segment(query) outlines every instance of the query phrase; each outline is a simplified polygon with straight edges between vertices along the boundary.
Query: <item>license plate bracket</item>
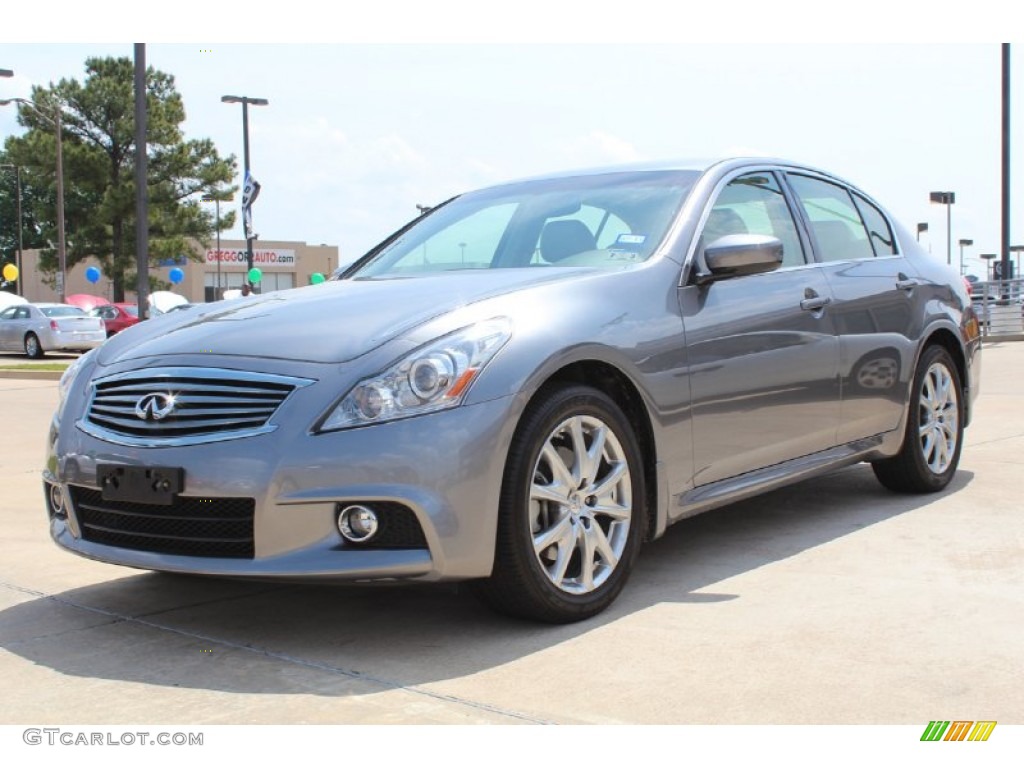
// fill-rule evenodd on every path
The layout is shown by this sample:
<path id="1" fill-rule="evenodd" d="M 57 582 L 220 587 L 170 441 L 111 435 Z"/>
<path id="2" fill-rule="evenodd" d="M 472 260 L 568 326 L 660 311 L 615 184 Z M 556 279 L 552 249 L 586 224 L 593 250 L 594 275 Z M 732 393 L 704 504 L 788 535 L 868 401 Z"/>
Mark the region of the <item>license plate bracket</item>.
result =
<path id="1" fill-rule="evenodd" d="M 185 480 L 184 469 L 177 467 L 134 466 L 105 464 L 97 464 L 97 477 L 102 493 L 102 498 L 107 501 L 119 501 L 168 506 L 173 504 L 177 495 L 184 490 Z"/>

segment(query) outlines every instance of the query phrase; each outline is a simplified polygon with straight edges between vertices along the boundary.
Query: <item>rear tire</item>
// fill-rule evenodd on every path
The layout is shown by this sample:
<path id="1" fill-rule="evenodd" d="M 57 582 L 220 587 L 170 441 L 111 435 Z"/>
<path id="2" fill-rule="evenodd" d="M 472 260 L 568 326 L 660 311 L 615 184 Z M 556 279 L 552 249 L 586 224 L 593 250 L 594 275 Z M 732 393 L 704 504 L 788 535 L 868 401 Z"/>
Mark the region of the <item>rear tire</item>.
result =
<path id="1" fill-rule="evenodd" d="M 874 462 L 872 466 L 878 480 L 890 490 L 906 493 L 932 493 L 944 489 L 952 479 L 957 469 L 962 446 L 964 411 L 963 389 L 958 370 L 948 351 L 940 346 L 929 346 L 922 355 L 915 374 L 903 445 L 899 454 L 892 458 Z"/>
<path id="2" fill-rule="evenodd" d="M 515 616 L 552 623 L 569 623 L 593 617 L 609 606 L 621 591 L 636 560 L 646 527 L 645 486 L 641 452 L 629 422 L 617 404 L 601 391 L 585 386 L 559 384 L 541 391 L 524 414 L 511 444 L 501 492 L 494 569 L 490 578 L 475 585 L 478 595 L 495 610 Z"/>
<path id="3" fill-rule="evenodd" d="M 25 338 L 24 345 L 25 353 L 29 358 L 36 359 L 42 358 L 44 355 L 44 351 L 37 336 L 33 333 L 28 333 Z"/>

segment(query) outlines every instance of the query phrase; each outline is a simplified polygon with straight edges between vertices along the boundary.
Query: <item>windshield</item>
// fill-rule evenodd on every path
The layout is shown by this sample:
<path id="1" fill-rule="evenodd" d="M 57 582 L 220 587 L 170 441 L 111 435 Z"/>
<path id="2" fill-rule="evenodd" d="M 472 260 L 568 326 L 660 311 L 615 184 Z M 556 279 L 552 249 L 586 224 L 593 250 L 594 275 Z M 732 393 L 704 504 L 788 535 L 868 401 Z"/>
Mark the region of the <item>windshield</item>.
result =
<path id="1" fill-rule="evenodd" d="M 411 276 L 454 270 L 532 267 L 597 267 L 613 269 L 647 260 L 661 242 L 699 173 L 687 171 L 653 171 L 603 174 L 517 183 L 467 194 L 432 211 L 366 257 L 350 276 L 356 279 Z"/>

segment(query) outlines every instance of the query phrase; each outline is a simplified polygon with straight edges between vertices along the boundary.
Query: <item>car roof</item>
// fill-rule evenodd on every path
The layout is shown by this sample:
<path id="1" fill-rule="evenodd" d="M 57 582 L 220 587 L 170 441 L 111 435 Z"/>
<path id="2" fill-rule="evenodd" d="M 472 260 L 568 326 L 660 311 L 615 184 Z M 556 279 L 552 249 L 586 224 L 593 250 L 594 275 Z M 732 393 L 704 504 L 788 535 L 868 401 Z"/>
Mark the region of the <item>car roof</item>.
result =
<path id="1" fill-rule="evenodd" d="M 586 176 L 613 173 L 635 173 L 649 171 L 686 171 L 697 172 L 702 174 L 714 168 L 722 172 L 749 166 L 776 166 L 809 171 L 850 184 L 834 174 L 807 164 L 770 156 L 724 156 L 720 157 L 641 161 L 605 166 L 567 170 L 520 178 L 487 186 L 502 186 L 524 182 L 550 180 L 580 176 Z"/>

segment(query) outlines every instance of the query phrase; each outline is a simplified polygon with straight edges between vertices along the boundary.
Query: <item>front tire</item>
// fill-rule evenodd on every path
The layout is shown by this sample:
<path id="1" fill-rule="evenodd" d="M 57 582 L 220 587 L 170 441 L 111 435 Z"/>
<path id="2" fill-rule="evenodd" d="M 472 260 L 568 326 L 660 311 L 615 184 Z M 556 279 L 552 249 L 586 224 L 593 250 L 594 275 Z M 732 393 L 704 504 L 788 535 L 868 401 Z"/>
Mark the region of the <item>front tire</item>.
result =
<path id="1" fill-rule="evenodd" d="M 929 346 L 922 355 L 914 378 L 911 400 L 903 446 L 895 457 L 872 463 L 877 479 L 890 490 L 907 493 L 931 493 L 944 489 L 952 479 L 957 469 L 963 440 L 964 402 L 962 385 L 958 370 L 948 351 L 940 346 Z"/>
<path id="2" fill-rule="evenodd" d="M 641 452 L 628 420 L 615 402 L 601 391 L 586 386 L 556 385 L 541 391 L 524 414 L 511 445 L 501 493 L 494 569 L 490 578 L 478 584 L 478 594 L 493 608 L 505 614 L 553 623 L 575 622 L 594 616 L 610 605 L 622 590 L 638 554 L 646 526 L 645 486 Z"/>
<path id="3" fill-rule="evenodd" d="M 38 337 L 33 333 L 28 333 L 25 338 L 24 345 L 25 353 L 29 358 L 36 359 L 42 358 L 44 354 L 44 351 Z"/>

